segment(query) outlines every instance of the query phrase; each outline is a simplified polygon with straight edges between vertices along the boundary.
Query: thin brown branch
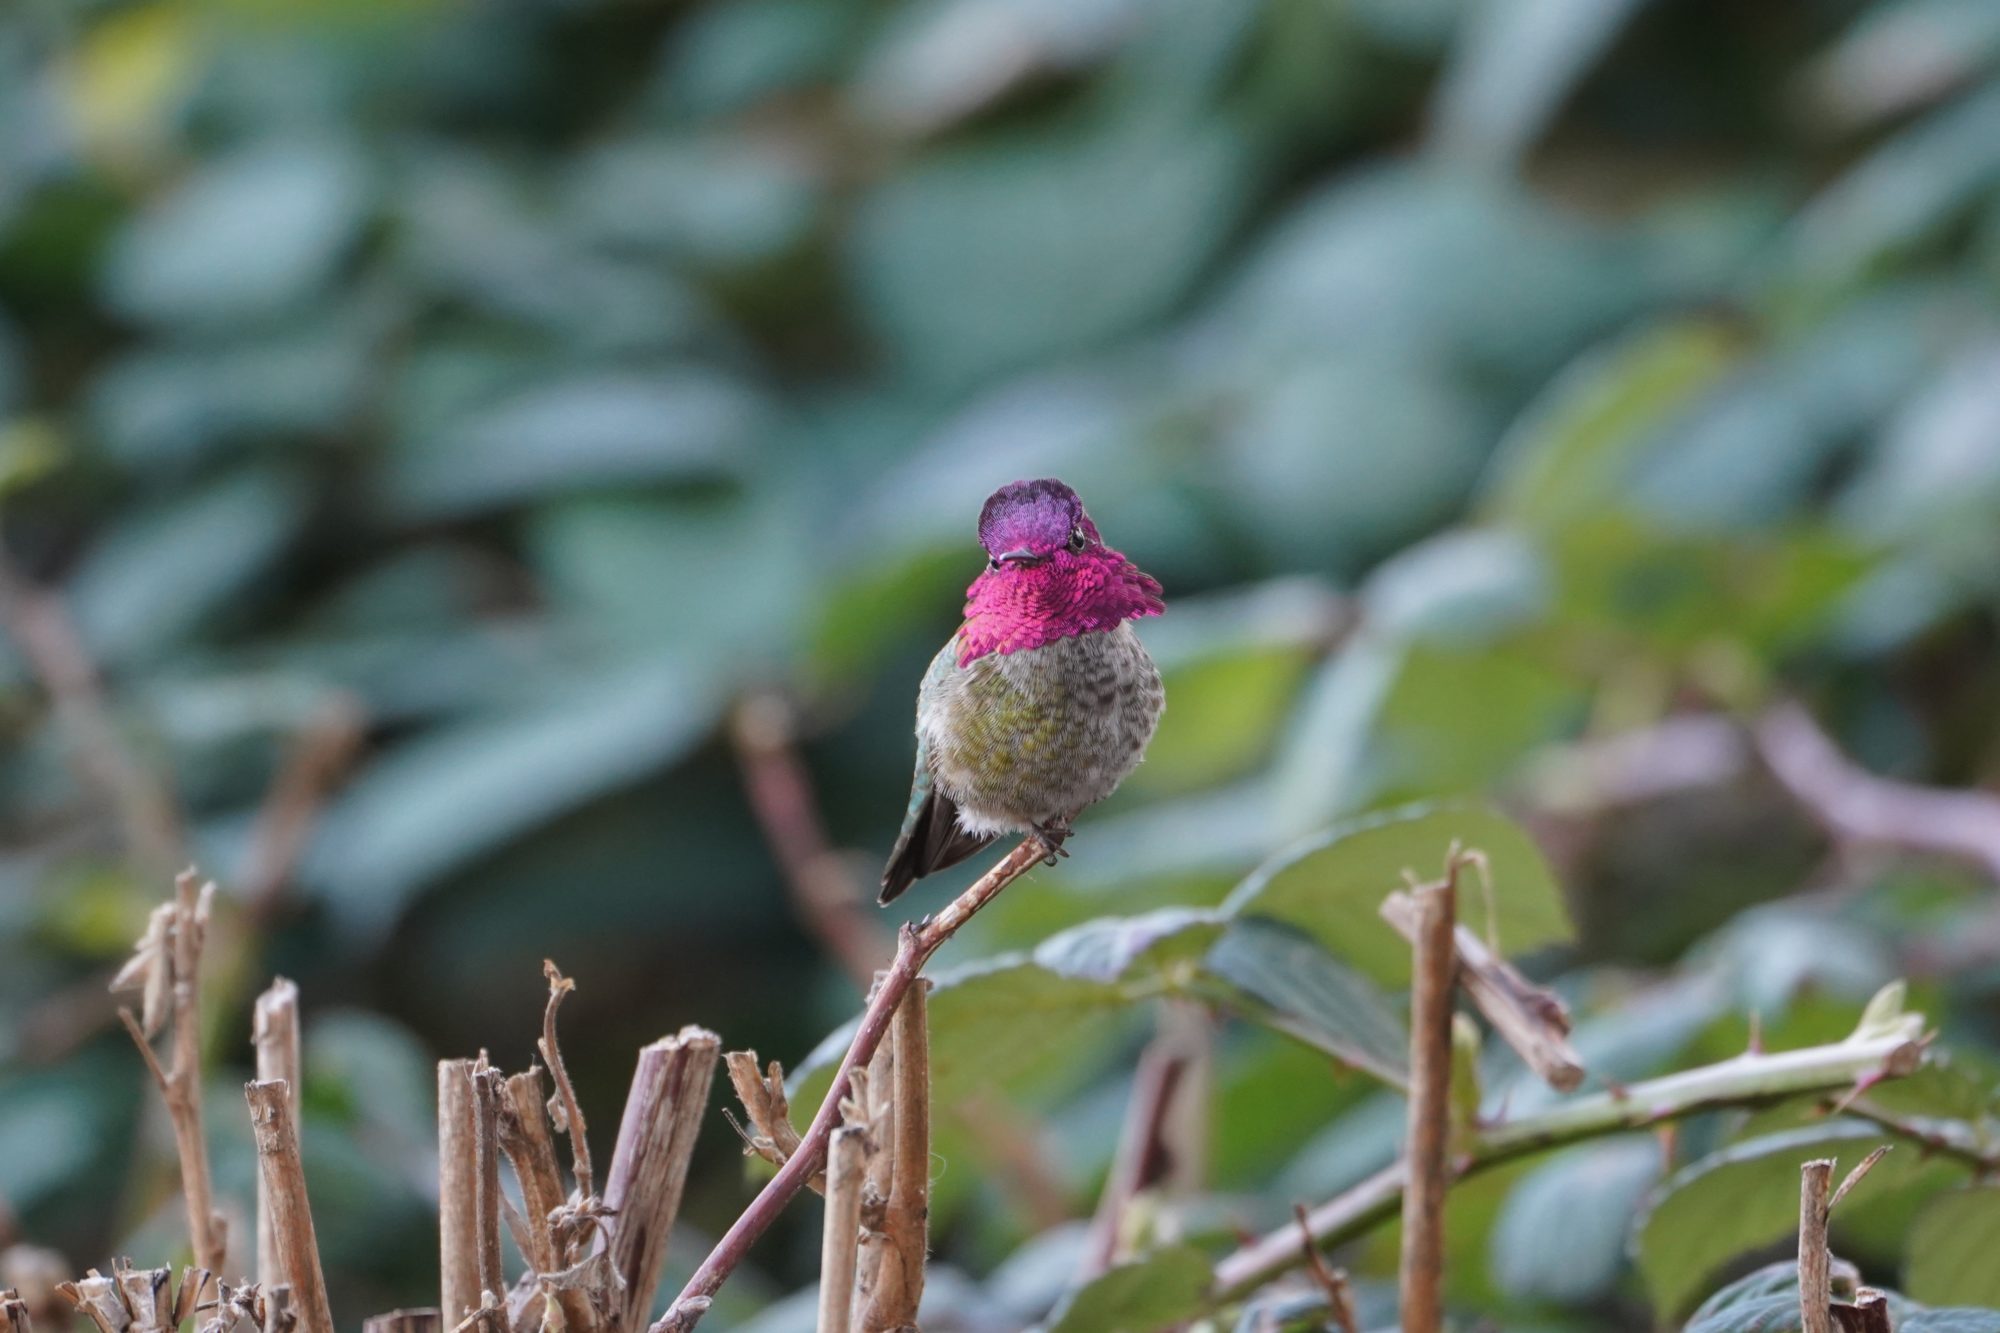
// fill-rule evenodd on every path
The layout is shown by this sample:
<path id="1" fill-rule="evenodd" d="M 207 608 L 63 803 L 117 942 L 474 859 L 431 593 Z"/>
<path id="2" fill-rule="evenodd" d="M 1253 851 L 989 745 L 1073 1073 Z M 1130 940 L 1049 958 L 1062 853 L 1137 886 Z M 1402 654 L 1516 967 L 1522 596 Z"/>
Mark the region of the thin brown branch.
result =
<path id="1" fill-rule="evenodd" d="M 1330 1318 L 1342 1333 L 1359 1333 L 1350 1284 L 1345 1271 L 1332 1268 L 1313 1240 L 1307 1207 L 1301 1203 L 1294 1203 L 1294 1216 L 1301 1233 L 1307 1261 L 1308 1274 L 1327 1302 Z"/>
<path id="2" fill-rule="evenodd" d="M 752 1244 L 822 1165 L 841 1099 L 847 1095 L 851 1073 L 866 1066 L 883 1039 L 902 996 L 937 949 L 1002 890 L 1038 863 L 1048 853 L 1038 839 L 1029 837 L 933 918 L 904 926 L 887 979 L 867 1008 L 822 1104 L 796 1151 L 716 1244 L 651 1333 L 684 1333 L 696 1324 L 727 1277 L 744 1258 Z"/>
<path id="3" fill-rule="evenodd" d="M 1876 1165 L 1891 1149 L 1892 1145 L 1884 1144 L 1874 1149 L 1845 1177 L 1834 1191 L 1827 1205 L 1829 1214 L 1853 1188 L 1861 1182 Z"/>
<path id="4" fill-rule="evenodd" d="M 334 1333 L 319 1257 L 291 1105 L 291 1093 L 283 1081 L 253 1081 L 245 1085 L 261 1176 L 270 1202 L 281 1264 L 303 1333 Z"/>
<path id="5" fill-rule="evenodd" d="M 1582 1083 L 1586 1068 L 1569 1040 L 1572 1025 L 1568 1009 L 1554 993 L 1527 980 L 1473 932 L 1461 925 L 1454 927 L 1458 980 L 1493 1028 L 1536 1074 L 1558 1091 L 1572 1091 Z M 1407 892 L 1392 892 L 1380 907 L 1382 917 L 1405 938 L 1414 942 L 1417 927 L 1415 903 Z"/>
<path id="6" fill-rule="evenodd" d="M 338 691 L 325 702 L 292 741 L 252 824 L 238 882 L 248 915 L 256 924 L 268 921 L 308 843 L 325 800 L 359 752 L 365 735 L 362 710 L 357 697 Z"/>
<path id="7" fill-rule="evenodd" d="M 1161 1009 L 1161 1030 L 1149 1043 L 1139 1061 L 1112 1165 L 1086 1240 L 1080 1279 L 1088 1282 L 1127 1256 L 1126 1220 L 1134 1200 L 1166 1174 L 1187 1146 L 1172 1143 L 1172 1113 L 1193 1080 L 1195 1066 L 1204 1056 L 1204 1043 L 1178 1007 L 1166 1006 Z"/>
<path id="8" fill-rule="evenodd" d="M 1803 1333 L 1833 1333 L 1832 1320 L 1831 1256 L 1827 1241 L 1831 1176 L 1835 1163 L 1830 1159 L 1815 1159 L 1802 1164 L 1797 1270 Z"/>
<path id="9" fill-rule="evenodd" d="M 580 1198 L 588 1199 L 594 1192 L 594 1174 L 587 1139 L 587 1129 L 577 1097 L 563 1061 L 557 1037 L 556 1018 L 563 999 L 574 990 L 574 982 L 563 975 L 553 961 L 544 959 L 543 970 L 549 986 L 549 997 L 544 1016 L 543 1032 L 538 1044 L 543 1060 L 548 1066 L 556 1091 L 549 1109 L 558 1129 L 568 1131 L 572 1150 L 572 1169 Z"/>
<path id="10" fill-rule="evenodd" d="M 894 1053 L 892 1082 L 885 1091 L 892 1100 L 890 1139 L 881 1152 L 892 1160 L 891 1182 L 882 1223 L 883 1242 L 873 1287 L 859 1322 L 864 1333 L 915 1328 L 924 1285 L 928 1248 L 930 1149 L 930 1075 L 927 1012 L 928 980 L 920 977 L 908 988 L 897 1011 L 889 1044 Z"/>
<path id="11" fill-rule="evenodd" d="M 1963 1162 L 1982 1175 L 2000 1172 L 2000 1149 L 1986 1147 L 1970 1126 L 1960 1121 L 1911 1119 L 1888 1111 L 1865 1096 L 1856 1097 L 1849 1095 L 1838 1100 L 1828 1099 L 1825 1110 L 1871 1122 L 1891 1134 L 1920 1146 L 1927 1152 Z"/>
<path id="12" fill-rule="evenodd" d="M 1066 1189 L 1044 1158 L 1037 1140 L 1037 1127 L 1016 1108 L 991 1092 L 979 1091 L 962 1096 L 943 1112 L 955 1118 L 970 1132 L 996 1183 L 1021 1211 L 1031 1230 L 1045 1230 L 1070 1220 L 1074 1215 Z"/>
<path id="13" fill-rule="evenodd" d="M 253 1014 L 253 1040 L 256 1075 L 260 1081 L 283 1081 L 290 1090 L 290 1107 L 295 1120 L 300 1116 L 301 1050 L 297 987 L 292 981 L 279 976 L 255 1002 Z M 260 1179 L 258 1194 L 257 1233 L 257 1281 L 265 1287 L 274 1286 L 284 1281 L 269 1199 Z"/>
<path id="14" fill-rule="evenodd" d="M 119 1011 L 161 1092 L 173 1126 L 192 1245 L 199 1266 L 219 1273 L 226 1265 L 226 1224 L 214 1207 L 201 1104 L 199 974 L 215 885 L 201 882 L 191 869 L 177 876 L 174 901 L 155 910 L 133 956 L 112 983 L 114 990 L 141 989 L 143 1021 L 135 1020 L 128 1009 Z M 170 1063 L 163 1067 L 152 1047 L 150 1036 L 171 1021 Z"/>
<path id="15" fill-rule="evenodd" d="M 478 1159 L 474 1109 L 473 1060 L 440 1060 L 438 1067 L 439 1193 L 440 1230 L 441 1319 L 454 1327 L 470 1312 L 483 1306 L 479 1265 L 478 1208 Z"/>
<path id="16" fill-rule="evenodd" d="M 652 1307 L 671 1231 L 676 1219 L 690 1161 L 709 1096 L 720 1047 L 719 1037 L 703 1028 L 688 1025 L 675 1035 L 657 1040 L 640 1051 L 604 1190 L 604 1209 L 611 1217 L 608 1253 L 624 1292 L 619 1328 L 636 1329 L 644 1325 Z"/>
<path id="17" fill-rule="evenodd" d="M 799 921 L 863 988 L 894 953 L 893 938 L 880 927 L 870 899 L 828 839 L 806 769 L 796 750 L 794 709 L 782 695 L 767 691 L 745 697 L 732 714 L 730 731 L 749 802 L 778 864 Z"/>
<path id="18" fill-rule="evenodd" d="M 1413 889 L 1415 916 L 1411 1019 L 1410 1077 L 1405 1154 L 1408 1184 L 1403 1196 L 1402 1254 L 1399 1274 L 1401 1326 L 1407 1333 L 1437 1333 L 1442 1325 L 1445 1195 L 1453 1177 L 1446 1156 L 1450 1124 L 1450 1101 L 1452 998 L 1457 959 L 1454 942 L 1456 879 L 1461 860 L 1455 845 L 1448 857 L 1445 878 Z"/>
<path id="19" fill-rule="evenodd" d="M 131 854 L 147 875 L 166 875 L 187 861 L 181 815 L 170 789 L 131 749 L 112 715 L 97 666 L 66 606 L 57 594 L 31 585 L 6 559 L 0 557 L 0 620 L 50 697 L 58 723 L 70 739 L 70 760 L 84 783 L 99 790 L 112 811 Z"/>
<path id="20" fill-rule="evenodd" d="M 1876 845 L 1949 857 L 1975 866 L 2000 882 L 2000 798 L 1988 793 L 1921 786 L 1879 777 L 1850 761 L 1802 707 L 1788 703 L 1771 708 L 1756 725 L 1755 735 L 1760 753 L 1774 775 L 1838 844 Z"/>
<path id="21" fill-rule="evenodd" d="M 835 1131 L 831 1137 L 824 1218 L 817 1329 L 822 1333 L 848 1333 L 851 1327 L 856 1283 L 862 1197 L 871 1154 L 866 1128 L 850 1124 Z"/>

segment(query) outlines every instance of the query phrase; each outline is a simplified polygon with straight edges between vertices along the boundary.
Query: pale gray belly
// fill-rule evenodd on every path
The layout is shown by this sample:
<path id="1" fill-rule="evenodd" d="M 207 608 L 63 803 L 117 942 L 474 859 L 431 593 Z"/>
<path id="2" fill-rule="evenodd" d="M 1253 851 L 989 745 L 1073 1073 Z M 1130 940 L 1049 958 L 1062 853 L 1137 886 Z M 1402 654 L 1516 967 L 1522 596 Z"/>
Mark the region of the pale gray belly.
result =
<path id="1" fill-rule="evenodd" d="M 962 824 L 974 831 L 995 833 L 1069 817 L 1110 794 L 1141 759 L 1164 707 L 1164 694 L 1157 671 L 1129 622 L 1111 631 L 1076 636 L 1015 654 L 991 654 L 943 677 L 919 713 L 934 779 L 960 808 Z"/>

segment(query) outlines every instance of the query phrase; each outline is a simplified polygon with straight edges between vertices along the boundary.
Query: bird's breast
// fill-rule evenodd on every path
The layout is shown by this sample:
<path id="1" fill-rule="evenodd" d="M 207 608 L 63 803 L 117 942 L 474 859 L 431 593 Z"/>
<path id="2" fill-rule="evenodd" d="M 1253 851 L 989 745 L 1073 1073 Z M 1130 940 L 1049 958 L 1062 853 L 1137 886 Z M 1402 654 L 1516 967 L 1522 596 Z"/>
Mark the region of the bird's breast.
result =
<path id="1" fill-rule="evenodd" d="M 1129 623 L 1108 631 L 1081 634 L 1019 652 L 987 655 L 943 673 L 920 701 L 919 724 L 929 749 L 933 776 L 959 805 L 968 822 L 995 831 L 1068 816 L 1110 793 L 1141 758 L 1164 704 L 1158 673 Z"/>

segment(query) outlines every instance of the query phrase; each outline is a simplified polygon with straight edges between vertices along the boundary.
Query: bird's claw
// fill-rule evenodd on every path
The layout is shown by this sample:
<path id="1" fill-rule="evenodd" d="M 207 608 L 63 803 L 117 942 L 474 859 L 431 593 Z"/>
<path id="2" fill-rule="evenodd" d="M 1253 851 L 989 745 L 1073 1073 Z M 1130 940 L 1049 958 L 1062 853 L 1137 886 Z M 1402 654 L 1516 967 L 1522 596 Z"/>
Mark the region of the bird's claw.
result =
<path id="1" fill-rule="evenodd" d="M 1058 864 L 1059 860 L 1070 856 L 1064 845 L 1071 831 L 1066 822 L 1052 821 L 1044 825 L 1033 825 L 1033 831 L 1047 853 L 1041 864 L 1052 867 Z"/>

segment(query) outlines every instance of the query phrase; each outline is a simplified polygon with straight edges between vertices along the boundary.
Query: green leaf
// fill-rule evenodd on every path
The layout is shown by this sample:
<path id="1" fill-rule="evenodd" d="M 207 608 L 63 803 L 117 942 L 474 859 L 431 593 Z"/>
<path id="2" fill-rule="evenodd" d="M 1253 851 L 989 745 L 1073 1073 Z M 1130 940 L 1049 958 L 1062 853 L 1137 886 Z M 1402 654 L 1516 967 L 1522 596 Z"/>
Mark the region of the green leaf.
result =
<path id="1" fill-rule="evenodd" d="M 1777 1240 L 1796 1228 L 1799 1167 L 1809 1159 L 1836 1156 L 1851 1166 L 1888 1138 L 1883 1129 L 1863 1123 L 1836 1121 L 1768 1135 L 1736 1143 L 1679 1171 L 1660 1188 L 1636 1221 L 1633 1232 L 1639 1263 L 1660 1314 L 1666 1318 L 1685 1307 L 1717 1268 L 1740 1253 Z M 1843 1211 L 1862 1207 L 1922 1167 L 1920 1155 L 1904 1150 L 1889 1153 L 1843 1203 Z"/>
<path id="2" fill-rule="evenodd" d="M 1246 203 L 1250 161 L 1239 132 L 1213 115 L 1192 126 L 1156 126 L 1056 139 L 1015 137 L 932 156 L 889 179 L 862 202 L 851 226 L 850 271 L 866 314 L 897 357 L 917 378 L 957 385 L 1000 369 L 1084 348 L 1159 316 L 1196 280 Z"/>
<path id="3" fill-rule="evenodd" d="M 1569 93 L 1613 41 L 1644 0 L 1537 0 L 1530 4 L 1475 3 L 1466 7 L 1456 48 L 1440 82 L 1433 111 L 1434 136 L 1440 150 L 1455 158 L 1486 165 L 1509 165 L 1524 154 L 1554 116 Z"/>
<path id="4" fill-rule="evenodd" d="M 1448 368 L 1428 358 L 1390 354 L 1369 347 L 1336 358 L 1317 353 L 1283 365 L 1251 385 L 1225 437 L 1218 468 L 1246 531 L 1281 565 L 1356 571 L 1422 536 L 1456 510 L 1476 479 L 1492 424 L 1482 404 Z M 1372 444 L 1394 438 L 1399 448 L 1385 452 Z"/>
<path id="5" fill-rule="evenodd" d="M 1717 382 L 1734 360 L 1738 339 L 1724 327 L 1711 322 L 1687 321 L 1662 325 L 1593 351 L 1569 366 L 1510 429 L 1497 448 L 1487 490 L 1487 510 L 1493 517 L 1550 533 L 1616 503 L 1642 450 L 1668 418 Z"/>
<path id="6" fill-rule="evenodd" d="M 2000 89 L 1987 88 L 1933 111 L 1884 143 L 1813 200 L 1794 225 L 1792 264 L 1801 278 L 1816 285 L 1843 282 L 1884 256 L 1896 257 L 1933 238 L 1985 194 L 2000 166 Z"/>
<path id="7" fill-rule="evenodd" d="M 1381 782 L 1378 766 L 1371 763 L 1378 724 L 1404 664 L 1408 646 L 1364 625 L 1320 668 L 1307 687 L 1278 758 L 1270 795 L 1276 831 L 1297 837 L 1322 826 L 1327 819 L 1364 807 Z"/>
<path id="8" fill-rule="evenodd" d="M 1523 830 L 1496 812 L 1480 804 L 1448 802 L 1412 806 L 1348 821 L 1286 849 L 1240 884 L 1222 906 L 1232 916 L 1259 916 L 1293 924 L 1310 935 L 1338 959 L 1373 979 L 1400 990 L 1409 980 L 1409 945 L 1377 915 L 1384 897 L 1405 885 L 1405 869 L 1428 881 L 1439 875 L 1451 844 L 1486 853 L 1493 880 L 1493 921 L 1502 953 L 1516 955 L 1571 939 L 1573 933 L 1562 897 L 1537 847 Z M 1487 931 L 1487 904 L 1477 869 L 1469 868 L 1459 875 L 1458 918 L 1481 935 Z"/>
<path id="9" fill-rule="evenodd" d="M 1218 912 L 1169 906 L 1137 917 L 1095 919 L 1051 936 L 1033 950 L 1034 963 L 1068 978 L 1106 983 L 1147 984 L 1157 981 L 1170 983 L 1175 975 L 1191 971 L 1191 965 L 1222 933 L 1226 924 Z"/>
<path id="10" fill-rule="evenodd" d="M 385 754 L 352 783 L 323 823 L 304 876 L 345 924 L 356 930 L 384 929 L 417 890 L 555 816 L 658 770 L 681 756 L 712 726 L 716 702 L 708 690 L 677 672 L 654 668 L 598 681 L 572 683 L 560 694 L 511 716 L 481 719 L 435 729 Z"/>
<path id="11" fill-rule="evenodd" d="M 345 144 L 270 137 L 202 166 L 167 198 L 136 218 L 118 238 L 107 260 L 104 278 L 105 298 L 115 309 L 144 320 L 217 326 L 274 313 L 305 299 L 325 283 L 360 232 L 369 208 L 367 167 L 358 154 Z"/>
<path id="12" fill-rule="evenodd" d="M 131 509 L 81 564 L 68 587 L 71 609 L 98 658 L 118 664 L 155 657 L 227 607 L 248 585 L 264 574 L 292 539 L 305 507 L 307 494 L 291 475 L 266 469 L 245 469 L 222 477 L 199 490 L 156 505 Z"/>
<path id="13" fill-rule="evenodd" d="M 2000 1307 L 2000 1229 L 2000 1188 L 1988 1186 L 1939 1195 L 1924 1206 L 1909 1234 L 1903 1285 L 1910 1295 L 1927 1302 L 1975 1304 Z"/>
<path id="14" fill-rule="evenodd" d="M 2000 1310 L 1964 1308 L 1917 1310 L 1896 1324 L 1900 1333 L 2000 1333 Z M 1990 1253 L 1980 1258 L 1990 1261 Z"/>
<path id="15" fill-rule="evenodd" d="M 410 443 L 397 462 L 391 483 L 401 505 L 414 515 L 456 514 L 519 502 L 555 490 L 649 482 L 715 481 L 737 476 L 769 421 L 762 398 L 732 377 L 708 371 L 683 369 L 648 374 L 607 374 L 569 379 L 518 393 L 429 438 Z"/>
<path id="16" fill-rule="evenodd" d="M 1229 987 L 1250 1018 L 1399 1086 L 1407 1081 L 1408 1032 L 1384 992 L 1328 954 L 1315 940 L 1292 926 L 1252 916 L 1233 921 L 1202 962 L 1207 975 Z"/>
<path id="17" fill-rule="evenodd" d="M 727 268 L 769 261 L 793 247 L 808 233 L 817 203 L 811 173 L 777 144 L 754 135 L 717 135 L 700 137 L 646 137 L 615 141 L 593 151 L 575 166 L 569 186 L 571 211 L 588 236 L 613 244 L 654 246 L 697 265 Z"/>
<path id="18" fill-rule="evenodd" d="M 1176 1246 L 1152 1252 L 1140 1260 L 1113 1267 L 1068 1297 L 1052 1317 L 1047 1333 L 1152 1333 L 1181 1324 L 1198 1311 L 1212 1279 L 1212 1263 L 1202 1251 L 1191 1246 Z"/>
<path id="19" fill-rule="evenodd" d="M 722 671 L 745 671 L 775 656 L 789 642 L 814 572 L 807 548 L 809 530 L 795 506 L 773 488 L 652 499 L 628 493 L 581 497 L 539 505 L 527 519 L 530 548 L 546 583 L 592 632 L 636 655 L 677 654 Z"/>
<path id="20" fill-rule="evenodd" d="M 1583 1145 L 1553 1155 L 1513 1187 L 1492 1232 L 1490 1246 L 1494 1279 L 1511 1297 L 1570 1306 L 1589 1303 L 1609 1293 L 1624 1267 L 1624 1232 L 1641 1198 L 1659 1177 L 1663 1159 L 1656 1139 L 1636 1134 Z"/>

